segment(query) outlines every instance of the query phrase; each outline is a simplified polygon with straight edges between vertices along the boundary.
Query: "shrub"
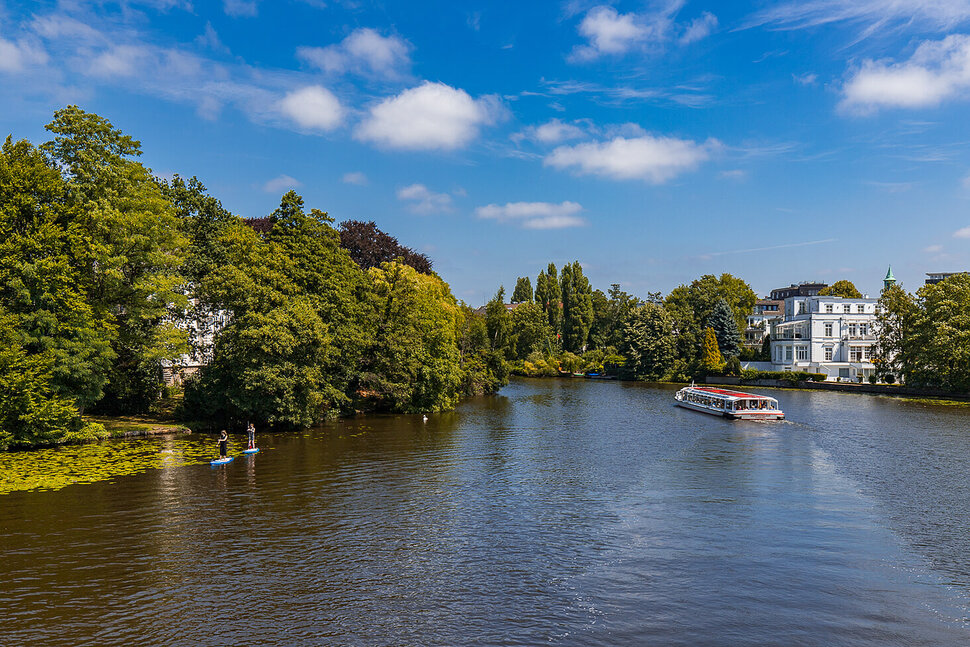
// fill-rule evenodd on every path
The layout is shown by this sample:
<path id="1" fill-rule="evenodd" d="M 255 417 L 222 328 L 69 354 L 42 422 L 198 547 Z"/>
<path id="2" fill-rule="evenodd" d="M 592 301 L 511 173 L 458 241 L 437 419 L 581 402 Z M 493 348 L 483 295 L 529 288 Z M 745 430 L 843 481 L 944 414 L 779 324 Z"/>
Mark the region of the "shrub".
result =
<path id="1" fill-rule="evenodd" d="M 885 382 L 890 385 L 895 383 L 896 379 L 894 375 L 892 374 L 887 374 L 885 377 Z"/>
<path id="2" fill-rule="evenodd" d="M 872 384 L 876 384 L 877 382 L 877 378 L 875 374 L 870 374 L 868 378 L 869 383 Z"/>

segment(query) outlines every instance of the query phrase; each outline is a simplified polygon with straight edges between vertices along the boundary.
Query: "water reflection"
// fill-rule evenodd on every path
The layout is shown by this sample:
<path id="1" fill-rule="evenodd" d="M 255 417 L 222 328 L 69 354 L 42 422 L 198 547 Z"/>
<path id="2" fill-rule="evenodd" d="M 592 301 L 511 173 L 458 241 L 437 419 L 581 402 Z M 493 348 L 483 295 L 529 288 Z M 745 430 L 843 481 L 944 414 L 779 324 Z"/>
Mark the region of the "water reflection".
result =
<path id="1" fill-rule="evenodd" d="M 473 400 L 451 415 L 368 417 L 337 422 L 299 434 L 260 434 L 264 451 L 213 470 L 211 439 L 184 437 L 76 448 L 83 455 L 113 448 L 120 471 L 101 481 L 77 467 L 87 458 L 40 454 L 46 475 L 65 468 L 75 471 L 48 481 L 57 491 L 15 491 L 0 497 L 0 643 L 42 645 L 321 645 L 537 645 L 659 644 L 664 645 L 953 645 L 970 643 L 966 626 L 968 579 L 966 462 L 970 459 L 970 429 L 967 410 L 823 393 L 780 392 L 790 423 L 731 422 L 672 407 L 672 389 L 629 384 L 520 380 L 497 397 Z"/>

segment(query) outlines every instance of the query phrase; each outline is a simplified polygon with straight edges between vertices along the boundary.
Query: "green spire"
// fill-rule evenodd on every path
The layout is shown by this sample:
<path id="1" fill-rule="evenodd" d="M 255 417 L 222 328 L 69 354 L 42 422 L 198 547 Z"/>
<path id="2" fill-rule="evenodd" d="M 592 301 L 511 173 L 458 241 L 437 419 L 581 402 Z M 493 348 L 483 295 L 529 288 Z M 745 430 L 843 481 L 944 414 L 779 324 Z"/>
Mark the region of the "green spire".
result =
<path id="1" fill-rule="evenodd" d="M 886 277 L 884 279 L 884 288 L 888 288 L 893 285 L 894 285 L 898 282 L 894 276 L 890 265 L 888 269 Z"/>

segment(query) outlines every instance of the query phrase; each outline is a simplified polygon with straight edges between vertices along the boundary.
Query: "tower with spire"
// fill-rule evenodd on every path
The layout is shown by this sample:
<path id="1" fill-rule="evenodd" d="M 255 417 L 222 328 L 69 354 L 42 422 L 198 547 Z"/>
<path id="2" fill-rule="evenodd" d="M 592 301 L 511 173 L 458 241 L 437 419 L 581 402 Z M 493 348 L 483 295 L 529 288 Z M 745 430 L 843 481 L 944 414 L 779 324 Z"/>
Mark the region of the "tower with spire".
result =
<path id="1" fill-rule="evenodd" d="M 887 289 L 897 283 L 897 281 L 893 274 L 892 270 L 890 265 L 888 269 L 886 277 L 884 279 L 884 289 Z"/>

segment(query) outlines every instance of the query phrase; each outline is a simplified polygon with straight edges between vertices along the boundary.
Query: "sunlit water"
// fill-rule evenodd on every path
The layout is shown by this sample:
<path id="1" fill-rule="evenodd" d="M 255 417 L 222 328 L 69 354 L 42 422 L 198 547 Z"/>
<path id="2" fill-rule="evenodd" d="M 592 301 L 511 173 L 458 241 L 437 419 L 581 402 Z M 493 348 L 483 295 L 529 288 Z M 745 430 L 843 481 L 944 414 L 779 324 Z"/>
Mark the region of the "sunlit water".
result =
<path id="1" fill-rule="evenodd" d="M 362 418 L 299 434 L 260 435 L 261 453 L 210 468 L 215 440 L 197 436 L 126 441 L 0 457 L 0 573 L 0 645 L 690 645 L 968 645 L 970 637 L 970 408 L 830 393 L 773 391 L 790 418 L 784 423 L 733 422 L 673 407 L 671 389 L 576 380 L 514 381 L 500 396 L 467 402 L 454 414 Z M 30 462 L 41 467 L 27 482 Z"/>

